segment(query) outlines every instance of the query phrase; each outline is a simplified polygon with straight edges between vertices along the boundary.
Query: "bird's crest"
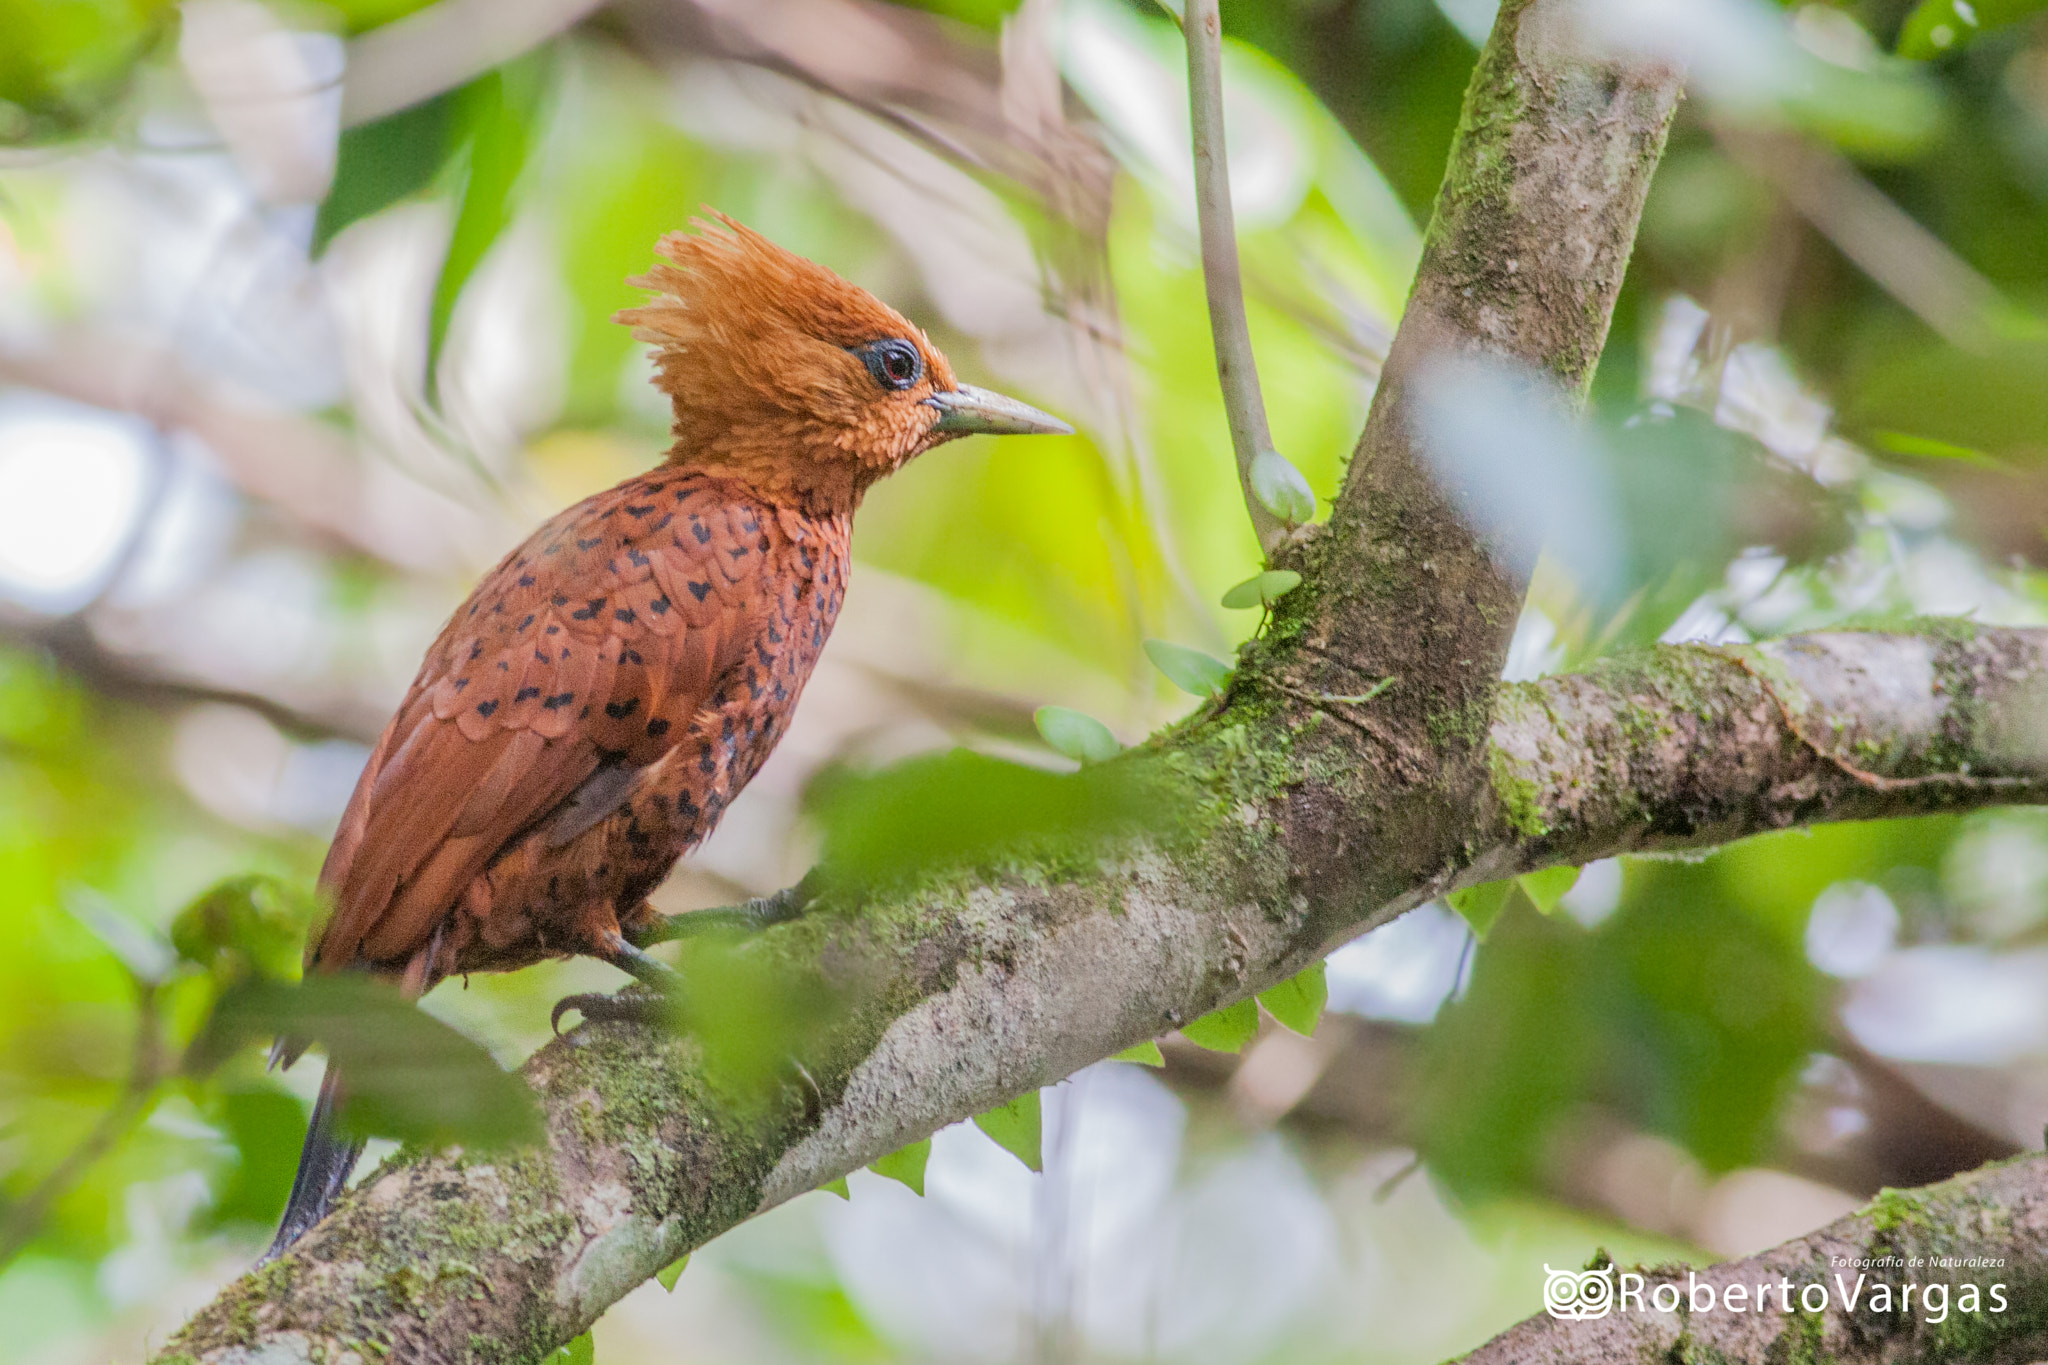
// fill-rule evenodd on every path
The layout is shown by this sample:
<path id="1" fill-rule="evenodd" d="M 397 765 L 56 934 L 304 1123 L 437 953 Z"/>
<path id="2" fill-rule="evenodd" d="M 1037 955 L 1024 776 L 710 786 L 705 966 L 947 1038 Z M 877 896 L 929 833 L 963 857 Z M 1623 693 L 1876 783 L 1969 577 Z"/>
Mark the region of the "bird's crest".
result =
<path id="1" fill-rule="evenodd" d="M 814 474 L 828 484 L 847 478 L 860 488 L 901 463 L 926 444 L 933 413 L 914 404 L 922 394 L 956 386 L 949 363 L 914 324 L 861 288 L 722 214 L 709 210 L 687 230 L 665 234 L 655 246 L 663 261 L 627 283 L 653 291 L 657 297 L 614 316 L 656 350 L 656 384 L 674 401 L 676 445 L 671 458 L 775 472 L 778 482 Z M 853 349 L 897 337 L 917 347 L 925 373 L 915 392 L 889 393 L 877 389 Z"/>

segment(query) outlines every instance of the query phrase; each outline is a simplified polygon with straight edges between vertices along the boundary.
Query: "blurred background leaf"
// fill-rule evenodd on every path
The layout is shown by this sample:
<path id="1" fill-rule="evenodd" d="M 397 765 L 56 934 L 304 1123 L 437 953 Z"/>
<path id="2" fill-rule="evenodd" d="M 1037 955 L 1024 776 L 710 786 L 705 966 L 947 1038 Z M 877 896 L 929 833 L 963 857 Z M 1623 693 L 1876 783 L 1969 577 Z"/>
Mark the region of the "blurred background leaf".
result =
<path id="1" fill-rule="evenodd" d="M 346 1078 L 342 1125 L 355 1133 L 434 1146 L 460 1145 L 485 1150 L 505 1149 L 538 1141 L 543 1134 L 537 1102 L 524 1082 L 502 1070 L 484 1048 L 413 1005 L 388 984 L 366 976 L 346 973 L 311 977 L 292 985 L 253 977 L 230 985 L 222 994 L 186 1059 L 193 1074 L 204 1077 L 248 1045 L 287 1037 L 318 1045 Z"/>

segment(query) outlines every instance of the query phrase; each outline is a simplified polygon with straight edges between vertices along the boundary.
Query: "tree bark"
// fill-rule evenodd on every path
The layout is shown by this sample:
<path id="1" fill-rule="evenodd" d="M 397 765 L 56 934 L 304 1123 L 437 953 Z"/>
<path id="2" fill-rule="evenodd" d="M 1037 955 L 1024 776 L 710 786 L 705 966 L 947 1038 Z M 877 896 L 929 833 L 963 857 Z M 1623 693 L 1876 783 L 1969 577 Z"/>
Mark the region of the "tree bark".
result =
<path id="1" fill-rule="evenodd" d="M 2048 1158 L 2038 1154 L 1991 1165 L 1919 1191 L 1886 1190 L 1863 1211 L 1757 1256 L 1697 1271 L 1681 1266 L 1631 1269 L 1639 1298 L 1582 1320 L 1531 1317 L 1462 1359 L 1462 1365 L 1632 1365 L 1653 1361 L 1711 1361 L 1739 1365 L 1813 1361 L 1844 1365 L 1914 1360 L 2016 1365 L 2038 1358 L 2048 1326 Z M 1619 1292 L 1624 1272 L 1617 1266 L 1608 1273 Z M 1940 1286 L 1938 1301 L 1927 1297 L 1928 1286 Z M 1741 1290 L 1731 1307 L 1729 1287 Z"/>
<path id="2" fill-rule="evenodd" d="M 832 995 L 848 1003 L 798 1049 L 819 1093 L 736 1103 L 692 1039 L 624 1025 L 587 1025 L 539 1051 L 523 1069 L 548 1113 L 548 1146 L 507 1159 L 408 1151 L 388 1162 L 288 1256 L 230 1286 L 174 1338 L 158 1360 L 278 1365 L 311 1360 L 537 1361 L 658 1270 L 740 1221 L 931 1133 L 1275 982 L 1342 942 L 1450 888 L 1525 868 L 1631 848 L 1699 846 L 1790 823 L 2042 798 L 2044 779 L 2028 736 L 2028 682 L 2048 645 L 2036 631 L 1816 637 L 1745 652 L 1673 649 L 1494 696 L 1523 588 L 1466 529 L 1412 447 L 1406 393 L 1415 366 L 1444 351 L 1484 352 L 1550 370 L 1569 399 L 1581 394 L 1600 350 L 1680 80 L 1666 67 L 1573 51 L 1565 0 L 1508 0 L 1478 64 L 1410 305 L 1331 522 L 1290 552 L 1305 579 L 1243 655 L 1228 697 L 1116 761 L 1174 799 L 1174 827 L 1131 836 L 1095 856 L 928 870 L 908 885 L 858 898 L 830 893 L 809 914 L 734 949 L 730 966 L 767 975 L 785 1000 Z M 1369 702 L 1348 701 L 1387 677 L 1398 680 Z M 1917 661 L 1910 685 L 1889 685 L 1895 667 Z"/>

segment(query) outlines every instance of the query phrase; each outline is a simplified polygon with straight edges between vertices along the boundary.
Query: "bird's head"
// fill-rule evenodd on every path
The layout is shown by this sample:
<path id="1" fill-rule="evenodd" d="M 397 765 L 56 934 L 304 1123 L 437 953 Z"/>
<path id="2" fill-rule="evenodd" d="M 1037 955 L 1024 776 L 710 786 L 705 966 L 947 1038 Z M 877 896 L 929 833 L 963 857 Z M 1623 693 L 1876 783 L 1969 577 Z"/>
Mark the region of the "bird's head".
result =
<path id="1" fill-rule="evenodd" d="M 697 231 L 669 233 L 655 247 L 664 261 L 628 283 L 654 291 L 657 297 L 616 317 L 656 349 L 656 385 L 672 397 L 676 460 L 733 472 L 775 496 L 849 511 L 870 484 L 937 444 L 967 434 L 1067 433 L 1066 423 L 1016 400 L 957 382 L 949 363 L 918 327 L 862 289 L 718 213 L 715 222 L 694 221 Z"/>

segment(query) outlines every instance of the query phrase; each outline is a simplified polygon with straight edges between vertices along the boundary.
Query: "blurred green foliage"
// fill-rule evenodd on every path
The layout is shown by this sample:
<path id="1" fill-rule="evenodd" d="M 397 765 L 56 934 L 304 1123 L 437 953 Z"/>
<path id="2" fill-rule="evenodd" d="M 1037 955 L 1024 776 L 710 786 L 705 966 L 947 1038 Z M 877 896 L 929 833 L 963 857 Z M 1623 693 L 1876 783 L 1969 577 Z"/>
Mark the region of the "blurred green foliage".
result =
<path id="1" fill-rule="evenodd" d="M 109 112 L 126 91 L 137 63 L 161 41 L 171 25 L 175 11 L 173 0 L 6 0 L 0 6 L 0 82 L 0 145 L 33 142 L 77 133 Z"/>

